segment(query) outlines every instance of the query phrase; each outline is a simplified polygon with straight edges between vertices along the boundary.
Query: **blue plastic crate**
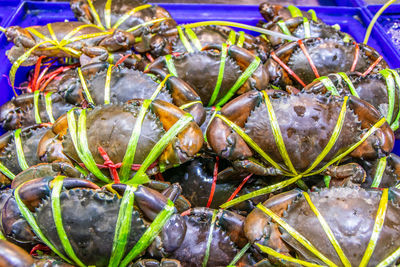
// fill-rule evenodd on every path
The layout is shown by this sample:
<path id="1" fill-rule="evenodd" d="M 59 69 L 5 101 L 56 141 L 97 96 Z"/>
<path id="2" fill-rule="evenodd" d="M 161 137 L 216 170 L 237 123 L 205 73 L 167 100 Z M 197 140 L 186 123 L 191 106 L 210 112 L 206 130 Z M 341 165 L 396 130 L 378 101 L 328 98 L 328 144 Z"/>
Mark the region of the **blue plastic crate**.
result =
<path id="1" fill-rule="evenodd" d="M 0 26 L 4 27 L 7 23 L 14 13 L 18 5 L 19 5 L 19 1 L 0 1 Z"/>
<path id="2" fill-rule="evenodd" d="M 251 25 L 256 25 L 258 21 L 263 19 L 258 11 L 258 6 L 254 5 L 232 5 L 166 4 L 159 5 L 167 9 L 178 23 L 188 23 L 209 20 L 224 20 L 245 23 Z M 69 7 L 69 3 L 63 2 L 22 2 L 18 7 L 15 13 L 6 24 L 11 25 L 19 25 L 23 27 L 35 25 L 44 25 L 51 22 L 70 20 L 75 20 L 72 12 Z M 344 32 L 351 34 L 358 42 L 362 42 L 368 25 L 370 21 L 370 16 L 366 10 L 361 8 L 343 7 L 299 7 L 304 10 L 314 9 L 320 18 L 329 24 L 339 24 Z M 400 67 L 400 57 L 392 45 L 388 43 L 386 39 L 379 30 L 374 29 L 368 44 L 378 50 L 391 67 Z M 4 52 L 9 49 L 12 45 L 6 41 L 4 34 L 0 35 L 0 63 L 0 74 L 8 75 L 11 65 Z M 0 87 L 3 91 L 0 95 L 0 105 L 12 98 L 13 94 L 6 77 L 0 76 Z M 26 80 L 27 76 L 27 71 L 32 68 L 22 67 L 18 71 L 16 77 L 16 85 Z M 394 152 L 400 155 L 400 142 L 398 142 Z"/>

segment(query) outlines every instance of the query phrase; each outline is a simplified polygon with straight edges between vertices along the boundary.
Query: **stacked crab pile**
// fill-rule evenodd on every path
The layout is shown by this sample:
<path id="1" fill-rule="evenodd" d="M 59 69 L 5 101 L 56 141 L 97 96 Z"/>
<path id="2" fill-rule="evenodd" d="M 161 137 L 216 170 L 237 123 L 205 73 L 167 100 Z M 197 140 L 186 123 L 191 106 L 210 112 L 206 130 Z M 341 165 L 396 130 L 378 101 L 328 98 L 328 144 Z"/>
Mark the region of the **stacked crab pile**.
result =
<path id="1" fill-rule="evenodd" d="M 10 80 L 13 88 L 15 74 L 19 66 L 34 65 L 26 82 L 19 87 L 22 93 L 2 106 L 0 112 L 1 127 L 9 132 L 0 137 L 0 266 L 7 266 L 296 266 L 387 266 L 395 264 L 400 257 L 400 192 L 396 187 L 400 178 L 400 160 L 392 151 L 400 117 L 400 77 L 372 47 L 354 41 L 351 36 L 321 21 L 313 11 L 305 12 L 293 6 L 260 5 L 260 12 L 267 21 L 260 23 L 258 27 L 219 21 L 178 25 L 165 9 L 138 1 L 71 0 L 71 6 L 79 22 L 60 22 L 25 28 L 14 26 L 2 30 L 14 46 L 6 53 L 11 62 Z M 255 36 L 231 29 L 227 25 L 262 33 Z"/>

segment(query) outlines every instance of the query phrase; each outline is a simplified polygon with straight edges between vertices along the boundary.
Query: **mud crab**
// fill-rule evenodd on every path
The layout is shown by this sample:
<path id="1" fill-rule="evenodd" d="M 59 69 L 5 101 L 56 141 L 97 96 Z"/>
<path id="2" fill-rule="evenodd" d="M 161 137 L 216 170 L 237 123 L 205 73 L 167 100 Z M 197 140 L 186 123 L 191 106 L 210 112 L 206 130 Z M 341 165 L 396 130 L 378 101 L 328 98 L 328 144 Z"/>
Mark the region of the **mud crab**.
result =
<path id="1" fill-rule="evenodd" d="M 348 178 L 360 183 L 364 180 L 365 172 L 358 164 L 352 164 L 337 166 L 331 164 L 348 156 L 368 160 L 380 158 L 390 153 L 394 144 L 394 134 L 383 117 L 372 106 L 357 98 L 350 96 L 344 98 L 328 95 L 322 95 L 316 96 L 310 93 L 300 93 L 296 95 L 289 95 L 283 92 L 271 91 L 252 91 L 242 95 L 225 105 L 215 117 L 208 128 L 207 135 L 208 141 L 213 150 L 222 157 L 234 161 L 231 170 L 235 174 L 235 169 L 261 175 L 286 175 L 295 180 L 305 176 L 324 174 L 340 179 Z"/>
<path id="2" fill-rule="evenodd" d="M 166 72 L 180 78 L 189 84 L 196 92 L 205 106 L 213 106 L 211 105 L 221 106 L 236 94 L 241 94 L 252 89 L 256 88 L 261 90 L 267 86 L 269 81 L 269 77 L 259 58 L 255 56 L 245 49 L 235 46 L 217 45 L 205 46 L 204 49 L 213 49 L 217 46 L 221 49 L 221 52 L 213 51 L 206 51 L 187 53 L 177 56 L 168 55 L 157 59 L 149 66 L 146 72 L 154 73 L 156 74 L 160 71 Z"/>
<path id="3" fill-rule="evenodd" d="M 399 99 L 400 93 L 400 77 L 397 70 L 385 69 L 380 71 L 377 73 L 372 73 L 366 76 L 361 75 L 358 73 L 343 73 L 343 72 L 331 74 L 319 78 L 305 87 L 303 90 L 314 93 L 321 93 L 323 94 L 329 91 L 337 95 L 354 95 L 366 101 L 374 106 L 380 113 L 384 115 L 394 131 L 398 130 L 400 117 L 400 103 Z"/>
<path id="4" fill-rule="evenodd" d="M 110 182 L 110 175 L 116 182 L 121 176 L 121 181 L 127 181 L 131 179 L 131 168 L 136 171 L 135 177 L 132 181 L 136 183 L 142 183 L 148 181 L 147 175 L 153 175 L 173 166 L 184 162 L 190 159 L 199 151 L 203 144 L 203 139 L 201 131 L 191 116 L 172 104 L 159 100 L 133 100 L 125 104 L 114 104 L 98 106 L 91 110 L 80 110 L 79 118 L 76 122 L 77 110 L 71 110 L 53 124 L 52 130 L 49 130 L 41 140 L 38 149 L 38 155 L 44 162 L 51 162 L 64 159 L 65 155 L 71 160 L 84 166 L 100 180 L 106 183 Z M 105 169 L 100 169 L 110 167 L 111 174 Z M 121 168 L 118 175 L 117 168 Z"/>
<path id="5" fill-rule="evenodd" d="M 368 45 L 346 42 L 341 39 L 328 39 L 310 38 L 285 44 L 275 51 L 271 53 L 270 57 L 265 64 L 272 84 L 283 89 L 288 85 L 292 85 L 300 87 L 304 87 L 310 83 L 316 78 L 332 73 L 353 71 L 360 72 L 364 76 L 372 72 L 374 73 L 389 67 L 380 54 Z"/>
<path id="6" fill-rule="evenodd" d="M 399 232 L 398 227 L 400 223 L 398 199 L 400 193 L 397 189 L 371 190 L 366 190 L 356 187 L 350 188 L 337 188 L 324 189 L 314 192 L 303 192 L 295 190 L 280 194 L 271 198 L 257 208 L 246 218 L 245 227 L 246 238 L 263 252 L 267 254 L 272 262 L 280 266 L 296 266 L 310 263 L 335 266 L 376 266 L 380 263 L 387 266 L 393 263 L 399 257 L 392 254 L 400 247 Z M 298 259 L 294 259 L 292 255 L 296 255 Z"/>
<path id="7" fill-rule="evenodd" d="M 168 189 L 161 193 L 142 185 L 130 186 L 123 184 L 115 184 L 107 186 L 100 190 L 93 184 L 85 180 L 56 176 L 36 179 L 26 182 L 15 189 L 14 194 L 4 193 L 2 197 L 2 223 L 3 231 L 8 239 L 20 242 L 40 239 L 62 258 L 68 262 L 74 262 L 79 265 L 87 265 L 106 266 L 112 263 L 124 266 L 145 252 L 153 258 L 159 259 L 167 257 L 181 261 L 184 266 L 193 266 L 202 261 L 208 266 L 227 265 L 247 242 L 243 232 L 244 217 L 231 212 L 200 208 L 190 210 L 181 215 L 176 212 L 182 212 L 173 203 L 180 194 L 179 186 L 175 185 L 175 189 Z M 254 263 L 249 253 L 240 258 L 241 262 Z M 68 237 L 68 245 L 60 239 L 60 235 Z M 62 223 L 56 224 L 53 216 Z M 105 243 L 100 240 L 115 240 Z M 35 230 L 36 236 L 31 231 L 32 226 Z M 137 246 L 139 239 L 142 246 Z M 135 203 L 135 208 L 129 203 Z M 125 235 L 120 234 L 122 229 Z"/>
<path id="8" fill-rule="evenodd" d="M 39 142 L 42 137 L 49 129 L 49 125 L 36 125 L 18 129 L 14 131 L 10 131 L 4 134 L 0 138 L 1 149 L 0 158 L 1 183 L 9 183 L 9 179 L 13 179 L 17 174 L 31 166 L 36 165 L 43 162 L 36 155 Z"/>
<path id="9" fill-rule="evenodd" d="M 284 21 L 288 20 L 292 18 L 301 17 L 305 17 L 310 20 L 319 21 L 320 21 L 317 17 L 315 11 L 311 9 L 306 12 L 301 10 L 297 7 L 292 5 L 287 6 L 287 7 L 280 5 L 274 4 L 270 4 L 267 2 L 263 3 L 261 3 L 259 7 L 260 14 L 264 17 L 265 20 L 270 21 L 276 22 L 280 20 L 284 20 Z"/>

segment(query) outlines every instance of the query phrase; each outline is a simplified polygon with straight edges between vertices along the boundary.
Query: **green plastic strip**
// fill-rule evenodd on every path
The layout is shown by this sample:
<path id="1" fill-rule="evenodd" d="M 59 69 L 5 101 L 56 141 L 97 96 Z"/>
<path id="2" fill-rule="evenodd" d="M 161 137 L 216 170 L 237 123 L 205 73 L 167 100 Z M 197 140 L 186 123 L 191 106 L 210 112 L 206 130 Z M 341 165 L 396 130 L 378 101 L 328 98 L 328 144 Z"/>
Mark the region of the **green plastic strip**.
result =
<path id="1" fill-rule="evenodd" d="M 293 5 L 290 5 L 287 7 L 292 17 L 303 17 L 301 10 L 297 7 Z"/>
<path id="2" fill-rule="evenodd" d="M 330 26 L 338 31 L 342 30 L 341 29 L 341 26 L 339 24 L 335 24 Z"/>
<path id="3" fill-rule="evenodd" d="M 141 166 L 133 178 L 128 181 L 127 184 L 133 184 L 146 183 L 150 181 L 148 177 L 145 172 L 152 163 L 159 157 L 166 147 L 171 141 L 174 138 L 182 131 L 192 122 L 193 118 L 189 113 L 187 113 L 181 117 L 160 139 L 155 145 L 149 153 L 143 162 Z"/>
<path id="4" fill-rule="evenodd" d="M 202 50 L 202 46 L 197 36 L 194 31 L 190 28 L 185 28 L 185 31 L 191 41 L 197 49 L 197 50 L 201 51 Z"/>
<path id="5" fill-rule="evenodd" d="M 137 187 L 128 185 L 126 189 L 122 198 L 119 210 L 118 217 L 116 225 L 112 249 L 110 260 L 108 266 L 111 267 L 117 266 L 121 261 L 126 249 L 126 245 L 130 234 L 132 219 L 132 213 L 134 205 L 134 193 L 137 189 Z"/>
<path id="6" fill-rule="evenodd" d="M 324 231 L 329 239 L 335 250 L 342 262 L 345 267 L 351 267 L 351 263 L 350 262 L 344 253 L 340 245 L 334 235 L 331 229 L 326 221 L 319 211 L 312 202 L 310 197 L 308 193 L 307 192 L 303 192 L 303 196 L 304 196 L 311 209 L 315 214 L 319 221 Z"/>
<path id="7" fill-rule="evenodd" d="M 218 210 L 214 210 L 213 213 L 211 223 L 207 240 L 206 249 L 202 264 L 202 267 L 206 267 L 209 259 L 210 252 L 212 240 L 214 228 L 215 228 L 216 221 Z"/>
<path id="8" fill-rule="evenodd" d="M 221 205 L 220 208 L 225 209 L 233 206 L 246 200 L 273 192 L 290 185 L 296 182 L 303 177 L 299 175 L 290 179 L 277 183 L 273 185 L 269 186 L 263 188 L 252 192 L 241 196 L 232 200 Z"/>
<path id="9" fill-rule="evenodd" d="M 60 195 L 63 185 L 63 181 L 66 176 L 56 176 L 53 181 L 53 188 L 51 194 L 51 200 L 53 219 L 56 227 L 57 233 L 62 245 L 64 250 L 70 259 L 71 259 L 79 266 L 85 266 L 76 255 L 69 241 L 63 225 L 61 210 Z"/>
<path id="10" fill-rule="evenodd" d="M 52 100 L 51 95 L 52 97 L 53 92 L 49 92 L 45 93 L 45 105 L 47 114 L 51 123 L 54 123 L 55 121 L 52 110 Z"/>
<path id="11" fill-rule="evenodd" d="M 255 57 L 255 58 L 252 62 L 242 74 L 241 74 L 232 87 L 225 95 L 217 104 L 217 106 L 221 106 L 223 105 L 230 100 L 230 99 L 236 92 L 248 79 L 259 66 L 261 61 L 259 57 Z"/>
<path id="12" fill-rule="evenodd" d="M 15 175 L 5 166 L 0 162 L 0 172 L 2 173 L 6 176 L 11 180 L 13 180 L 15 177 Z"/>
<path id="13" fill-rule="evenodd" d="M 388 200 L 388 188 L 384 188 L 382 192 L 382 196 L 379 205 L 377 213 L 373 230 L 369 243 L 363 257 L 359 266 L 360 267 L 365 267 L 367 266 L 375 248 L 381 231 L 383 227 L 384 223 L 387 206 Z"/>
<path id="14" fill-rule="evenodd" d="M 339 94 L 336 87 L 333 83 L 329 77 L 325 76 L 322 76 L 316 79 L 317 80 L 323 83 L 324 87 L 334 95 L 339 96 Z"/>
<path id="15" fill-rule="evenodd" d="M 30 167 L 29 166 L 26 161 L 22 145 L 21 136 L 21 128 L 15 130 L 14 135 L 15 146 L 17 154 L 17 157 L 19 165 L 22 170 L 25 170 Z"/>
<path id="16" fill-rule="evenodd" d="M 387 161 L 387 157 L 383 157 L 381 158 L 380 158 L 377 166 L 373 182 L 372 181 L 371 187 L 376 188 L 378 188 L 381 182 L 385 168 L 386 168 Z"/>
<path id="17" fill-rule="evenodd" d="M 86 98 L 89 103 L 94 104 L 94 102 L 89 91 L 84 77 L 83 78 L 83 74 L 80 67 L 78 67 L 77 72 L 78 70 L 79 79 L 80 77 L 81 84 L 83 88 Z"/>
<path id="18" fill-rule="evenodd" d="M 146 9 L 151 7 L 153 6 L 149 4 L 145 4 L 134 8 L 126 13 L 117 20 L 117 22 L 113 25 L 113 29 L 115 29 L 117 28 L 123 23 L 131 16 L 135 13 L 141 10 Z"/>
<path id="19" fill-rule="evenodd" d="M 0 240 L 6 240 L 6 239 L 3 233 L 0 231 Z"/>
<path id="20" fill-rule="evenodd" d="M 388 94 L 388 109 L 387 113 L 385 117 L 389 124 L 392 122 L 393 113 L 394 109 L 395 99 L 395 82 L 391 72 L 389 70 L 385 69 L 384 70 L 380 70 L 379 73 L 385 78 Z"/>
<path id="21" fill-rule="evenodd" d="M 206 134 L 211 123 L 220 109 L 222 108 L 219 107 L 215 107 L 215 109 L 207 125 L 203 135 L 204 139 L 205 142 L 208 143 L 208 140 Z"/>
<path id="22" fill-rule="evenodd" d="M 177 28 L 179 36 L 180 39 L 185 48 L 186 48 L 187 52 L 191 53 L 195 52 L 194 51 L 190 43 L 186 37 L 181 27 L 182 26 L 178 26 L 175 28 Z"/>
<path id="23" fill-rule="evenodd" d="M 87 1 L 92 12 L 91 12 L 92 14 L 91 15 L 95 18 L 97 25 L 103 29 L 104 31 L 105 29 L 105 28 L 101 22 L 100 17 L 93 4 L 92 0 L 87 0 Z"/>
<path id="24" fill-rule="evenodd" d="M 168 221 L 175 211 L 174 205 L 172 201 L 168 199 L 168 201 L 163 210 L 156 217 L 153 222 L 147 229 L 143 235 L 124 259 L 119 266 L 121 267 L 125 267 L 143 251 L 147 248 L 156 237 L 161 230 L 164 225 Z"/>
<path id="25" fill-rule="evenodd" d="M 92 156 L 88 147 L 86 133 L 86 110 L 82 110 L 79 119 L 78 125 L 78 129 L 77 129 L 75 116 L 74 111 L 75 113 L 75 108 L 74 108 L 67 112 L 68 129 L 71 136 L 72 141 L 79 157 L 85 165 L 86 168 L 91 172 L 98 178 L 104 182 L 109 184 L 110 179 L 103 174 L 97 166 Z"/>
<path id="26" fill-rule="evenodd" d="M 15 190 L 14 194 L 15 200 L 18 206 L 18 208 L 24 218 L 28 223 L 31 227 L 33 231 L 40 240 L 46 245 L 61 258 L 65 261 L 71 264 L 73 263 L 59 251 L 46 237 L 43 233 L 38 225 L 34 216 L 31 212 L 26 206 L 21 199 L 19 193 L 20 188 L 27 182 L 25 182 L 17 187 Z"/>
<path id="27" fill-rule="evenodd" d="M 239 37 L 236 45 L 240 47 L 244 47 L 243 46 L 245 39 L 244 31 L 239 31 L 238 34 L 239 32 Z"/>
<path id="28" fill-rule="evenodd" d="M 251 246 L 251 243 L 247 243 L 235 256 L 233 260 L 230 262 L 228 266 L 235 266 L 236 264 L 243 256 Z"/>
<path id="29" fill-rule="evenodd" d="M 105 3 L 104 13 L 104 17 L 105 25 L 107 29 L 111 29 L 111 12 L 112 0 L 107 0 L 106 5 Z"/>
<path id="30" fill-rule="evenodd" d="M 345 37 L 343 38 L 343 42 L 347 43 L 350 42 L 351 37 L 350 36 L 350 35 L 345 33 Z"/>
<path id="31" fill-rule="evenodd" d="M 351 81 L 347 74 L 343 72 L 340 72 L 334 75 L 340 79 L 341 77 L 346 83 L 352 95 L 358 97 L 359 99 L 359 97 L 358 93 L 357 93 L 353 83 Z"/>
<path id="32" fill-rule="evenodd" d="M 390 255 L 377 265 L 377 267 L 381 267 L 394 266 L 393 263 L 394 263 L 399 259 L 400 255 L 400 248 L 399 248 L 396 250 Z"/>
<path id="33" fill-rule="evenodd" d="M 236 42 L 236 32 L 233 30 L 232 29 L 229 33 L 228 39 L 227 39 L 226 43 L 229 45 L 234 45 Z"/>
<path id="34" fill-rule="evenodd" d="M 216 113 L 215 117 L 217 117 L 224 121 L 227 125 L 231 127 L 235 132 L 239 134 L 239 136 L 243 138 L 246 143 L 259 154 L 268 162 L 274 167 L 279 170 L 284 174 L 286 174 L 290 175 L 291 174 L 287 172 L 267 154 L 250 138 L 243 130 L 242 128 L 238 126 L 227 118 L 226 117 Z"/>
<path id="35" fill-rule="evenodd" d="M 141 107 L 140 111 L 138 115 L 129 141 L 127 147 L 125 155 L 123 159 L 119 174 L 121 181 L 124 182 L 128 180 L 131 172 L 131 167 L 133 163 L 136 151 L 137 146 L 139 139 L 144 118 L 152 101 L 153 100 L 145 99 Z"/>
<path id="36" fill-rule="evenodd" d="M 309 241 L 292 227 L 288 224 L 272 211 L 264 206 L 260 203 L 256 206 L 258 208 L 270 217 L 283 228 L 295 239 L 300 243 L 312 253 L 329 266 L 337 266 L 320 252 L 319 252 L 317 248 L 312 245 L 310 241 Z"/>
<path id="37" fill-rule="evenodd" d="M 277 23 L 277 24 L 280 28 L 282 32 L 283 33 L 287 35 L 291 35 L 290 36 L 292 35 L 290 31 L 287 27 L 285 21 L 281 20 L 280 19 Z"/>
<path id="38" fill-rule="evenodd" d="M 173 62 L 172 55 L 169 54 L 164 57 L 166 65 L 167 65 L 168 70 L 170 74 L 176 77 L 178 77 L 177 72 L 175 66 Z"/>
<path id="39" fill-rule="evenodd" d="M 192 101 L 187 103 L 180 106 L 178 107 L 183 110 L 192 106 L 196 104 L 201 104 L 202 106 L 202 101 L 198 100 L 199 101 Z"/>
<path id="40" fill-rule="evenodd" d="M 266 105 L 269 117 L 270 123 L 270 124 L 274 138 L 276 144 L 280 154 L 285 164 L 294 175 L 298 174 L 292 163 L 285 146 L 283 139 L 275 113 L 271 102 L 270 101 L 269 97 L 265 90 L 262 91 L 262 92 L 264 96 L 265 105 Z"/>
<path id="41" fill-rule="evenodd" d="M 144 100 L 136 121 L 129 141 L 127 147 L 122 163 L 122 165 L 119 174 L 121 178 L 121 181 L 125 181 L 129 179 L 132 163 L 133 165 L 134 158 L 136 151 L 137 146 L 139 139 L 144 118 L 151 103 L 157 96 L 164 86 L 166 82 L 171 76 L 169 73 L 164 79 L 158 86 L 154 92 L 150 99 Z"/>
<path id="42" fill-rule="evenodd" d="M 311 36 L 311 32 L 309 20 L 305 17 L 303 17 L 304 33 L 305 33 L 304 38 L 310 38 Z"/>
<path id="43" fill-rule="evenodd" d="M 330 186 L 331 176 L 327 175 L 325 175 L 323 176 L 324 182 L 326 187 L 329 188 Z"/>
<path id="44" fill-rule="evenodd" d="M 281 260 L 282 264 L 286 265 L 286 262 L 290 262 L 298 264 L 301 266 L 312 267 L 321 267 L 324 265 L 319 265 L 311 263 L 294 258 L 277 252 L 271 248 L 269 247 L 264 246 L 258 243 L 255 244 L 260 248 L 261 251 L 265 253 Z"/>
<path id="45" fill-rule="evenodd" d="M 40 115 L 39 107 L 39 103 L 40 91 L 38 90 L 37 89 L 34 93 L 34 115 L 36 124 L 38 124 L 42 123 Z"/>
<path id="46" fill-rule="evenodd" d="M 311 9 L 307 11 L 311 16 L 313 21 L 317 22 L 318 20 L 316 13 L 313 9 Z"/>
<path id="47" fill-rule="evenodd" d="M 110 104 L 110 97 L 111 91 L 110 93 L 111 87 L 110 89 L 111 83 L 112 70 L 114 65 L 112 64 L 111 63 L 108 67 L 106 75 L 105 85 L 104 92 L 104 104 Z"/>
<path id="48" fill-rule="evenodd" d="M 227 44 L 223 43 L 220 55 L 221 55 L 220 62 L 219 71 L 216 84 L 209 102 L 208 105 L 208 106 L 212 106 L 216 100 L 218 96 L 221 86 L 224 75 L 225 66 L 226 64 L 226 60 L 227 56 L 228 48 Z"/>
<path id="49" fill-rule="evenodd" d="M 400 77 L 398 73 L 394 70 L 390 69 L 388 69 L 392 74 L 395 80 L 396 86 L 396 87 L 398 90 L 398 106 L 399 106 L 397 115 L 395 119 L 391 125 L 392 130 L 395 131 L 399 128 L 400 112 Z"/>

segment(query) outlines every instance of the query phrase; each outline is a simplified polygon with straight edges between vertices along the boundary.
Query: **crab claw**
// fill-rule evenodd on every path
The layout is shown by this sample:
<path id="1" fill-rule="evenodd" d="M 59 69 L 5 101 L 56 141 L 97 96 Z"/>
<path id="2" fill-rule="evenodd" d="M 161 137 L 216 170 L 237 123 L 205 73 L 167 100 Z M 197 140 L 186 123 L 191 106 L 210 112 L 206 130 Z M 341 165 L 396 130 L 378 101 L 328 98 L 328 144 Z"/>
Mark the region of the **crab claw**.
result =
<path id="1" fill-rule="evenodd" d="M 52 182 L 54 179 L 54 177 L 49 176 L 47 177 L 34 179 L 27 182 L 22 185 L 19 190 L 19 194 L 21 198 L 25 205 L 32 211 L 38 206 L 42 199 L 51 194 L 51 188 L 53 187 Z M 87 180 L 75 178 L 64 178 L 63 184 L 63 188 L 68 189 L 75 188 L 79 188 L 100 189 L 97 185 Z"/>
<path id="2" fill-rule="evenodd" d="M 244 84 L 241 89 L 239 89 L 237 93 L 240 94 L 252 90 L 250 89 L 255 89 L 262 90 L 267 88 L 270 79 L 267 70 L 264 66 L 260 61 L 257 68 L 252 74 L 248 81 L 251 81 Z M 240 67 L 243 72 L 256 60 L 260 60 L 259 58 L 247 50 L 241 47 L 235 45 L 231 45 L 228 49 L 228 55 L 234 59 Z M 221 51 L 223 46 L 219 44 L 211 44 L 204 47 L 203 50 L 208 50 L 213 49 Z"/>
<path id="3" fill-rule="evenodd" d="M 34 260 L 24 249 L 5 240 L 0 240 L 0 266 L 34 266 Z"/>
<path id="4" fill-rule="evenodd" d="M 3 104 L 0 108 L 0 123 L 3 128 L 3 129 L 8 130 L 16 129 L 20 127 L 21 127 L 21 118 L 22 120 L 21 113 L 17 111 L 19 111 L 19 108 L 15 105 L 13 100 L 11 100 Z"/>
<path id="5" fill-rule="evenodd" d="M 175 104 L 179 107 L 183 105 L 188 104 L 192 102 L 198 102 L 188 107 L 183 109 L 189 113 L 193 116 L 195 121 L 198 125 L 202 125 L 204 121 L 206 116 L 206 112 L 200 98 L 194 89 L 188 84 L 182 80 L 176 77 L 172 76 L 168 78 L 166 85 L 168 89 L 171 94 Z M 148 72 L 161 77 L 161 79 L 165 79 L 167 75 L 167 72 L 160 68 L 152 68 L 148 70 Z"/>

